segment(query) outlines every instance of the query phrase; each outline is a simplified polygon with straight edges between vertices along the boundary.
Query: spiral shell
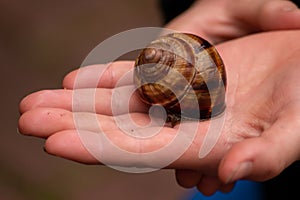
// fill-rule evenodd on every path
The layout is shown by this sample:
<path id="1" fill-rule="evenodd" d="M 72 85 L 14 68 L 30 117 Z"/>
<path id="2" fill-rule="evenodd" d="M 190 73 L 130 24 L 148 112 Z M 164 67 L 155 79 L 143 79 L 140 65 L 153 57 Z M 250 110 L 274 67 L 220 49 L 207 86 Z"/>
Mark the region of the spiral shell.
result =
<path id="1" fill-rule="evenodd" d="M 220 56 L 214 46 L 205 40 L 195 35 L 184 33 L 171 33 L 160 37 L 149 44 L 146 48 L 142 50 L 135 63 L 134 74 L 134 82 L 142 101 L 149 105 L 160 105 L 165 108 L 169 116 L 168 120 L 175 124 L 181 119 L 193 119 L 202 120 L 209 119 L 222 113 L 225 109 L 226 74 L 224 65 Z"/>

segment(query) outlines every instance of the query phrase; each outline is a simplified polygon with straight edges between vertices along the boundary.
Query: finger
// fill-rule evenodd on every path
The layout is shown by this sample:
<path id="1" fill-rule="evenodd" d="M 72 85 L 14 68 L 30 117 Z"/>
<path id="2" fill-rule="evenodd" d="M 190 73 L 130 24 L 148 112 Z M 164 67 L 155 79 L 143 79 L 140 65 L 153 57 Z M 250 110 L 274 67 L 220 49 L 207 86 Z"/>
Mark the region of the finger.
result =
<path id="1" fill-rule="evenodd" d="M 253 31 L 266 30 L 264 31 L 275 30 L 298 29 L 300 26 L 300 11 L 295 4 L 290 1 L 282 0 L 273 0 L 271 1 L 258 1 L 253 3 L 250 7 L 246 4 L 244 2 L 240 2 L 236 4 L 232 4 L 230 10 L 233 10 L 236 15 L 236 19 L 248 22 L 245 24 L 249 24 L 252 26 L 243 27 L 243 29 L 251 29 L 247 31 Z"/>
<path id="2" fill-rule="evenodd" d="M 179 169 L 175 171 L 175 172 L 177 183 L 181 186 L 185 188 L 191 188 L 197 185 L 200 181 L 202 177 L 202 173 L 199 171 L 189 170 Z"/>
<path id="3" fill-rule="evenodd" d="M 131 74 L 125 75 L 133 69 L 134 61 L 117 61 L 112 63 L 95 65 L 80 68 L 77 70 L 71 72 L 64 78 L 63 83 L 63 87 L 68 89 L 91 88 L 95 88 L 99 87 L 104 88 L 111 88 L 115 87 L 117 83 L 121 86 L 128 85 L 132 84 L 132 76 L 129 75 Z M 121 78 L 122 82 L 119 82 Z"/>
<path id="4" fill-rule="evenodd" d="M 134 92 L 134 88 L 131 86 L 124 86 L 112 90 L 110 89 L 89 89 L 67 90 L 45 90 L 34 93 L 29 95 L 22 100 L 20 104 L 20 112 L 23 113 L 31 109 L 39 107 L 45 107 L 60 108 L 71 111 L 82 112 L 91 112 L 106 115 L 115 115 L 124 114 L 130 112 L 147 112 L 147 107 L 139 99 L 138 95 Z"/>
<path id="5" fill-rule="evenodd" d="M 258 181 L 262 181 L 270 179 L 277 175 L 290 164 L 299 158 L 300 147 L 299 145 L 300 141 L 299 132 L 299 123 L 297 123 L 297 114 L 293 117 L 283 117 L 277 120 L 270 128 L 265 131 L 261 137 L 247 139 L 234 145 L 224 157 L 219 168 L 219 174 L 221 179 L 226 183 L 230 183 L 240 179 L 248 179 Z M 288 113 L 292 116 L 292 111 Z"/>
<path id="6" fill-rule="evenodd" d="M 262 30 L 267 30 L 265 31 L 274 30 L 281 30 L 292 29 L 296 29 L 300 28 L 300 11 L 296 5 L 290 1 L 280 0 L 282 1 L 267 1 L 264 3 L 260 13 L 257 17 L 259 23 Z"/>
<path id="7" fill-rule="evenodd" d="M 37 108 L 24 113 L 20 118 L 18 124 L 18 129 L 20 133 L 27 135 L 31 135 L 44 138 L 47 137 L 53 133 L 64 130 L 70 129 L 74 129 L 75 127 L 72 118 L 72 113 L 69 111 L 61 109 L 49 108 Z"/>
<path id="8" fill-rule="evenodd" d="M 70 90 L 43 90 L 31 94 L 22 99 L 22 100 L 19 105 L 19 110 L 21 114 L 27 112 L 27 111 L 37 107 L 53 107 L 60 108 L 68 110 L 72 110 L 72 91 Z"/>
<path id="9" fill-rule="evenodd" d="M 53 135 L 47 139 L 44 146 L 44 150 L 48 153 L 56 156 L 61 157 L 78 162 L 86 164 L 99 164 L 99 161 L 87 150 L 78 136 L 75 131 L 74 131 L 68 130 L 70 131 L 65 131 L 59 132 Z"/>
<path id="10" fill-rule="evenodd" d="M 220 187 L 222 184 L 220 180 L 216 177 L 207 176 L 203 176 L 201 180 L 197 185 L 197 189 L 203 194 L 207 196 L 211 196 L 212 195 L 216 192 L 217 192 Z"/>
<path id="11" fill-rule="evenodd" d="M 18 126 L 20 133 L 33 136 L 39 137 L 46 138 L 55 133 L 66 130 L 77 129 L 85 130 L 93 132 L 98 132 L 110 130 L 118 130 L 119 128 L 117 120 L 110 116 L 102 115 L 98 115 L 93 113 L 83 112 L 73 113 L 67 110 L 55 108 L 36 108 L 25 113 L 20 117 Z M 127 118 L 133 121 L 138 126 L 145 126 L 150 123 L 148 115 L 139 113 L 134 113 L 127 117 Z"/>
<path id="12" fill-rule="evenodd" d="M 224 193 L 228 193 L 232 191 L 235 185 L 235 183 L 230 183 L 228 184 L 222 184 L 219 189 L 220 191 Z"/>
<path id="13" fill-rule="evenodd" d="M 174 139 L 174 131 L 163 128 L 159 134 L 147 139 L 138 139 L 134 137 L 131 137 L 118 131 L 113 131 L 99 134 L 94 132 L 77 130 L 68 130 L 59 132 L 52 135 L 46 140 L 45 149 L 48 153 L 71 160 L 84 163 L 91 164 L 98 163 L 121 166 L 150 167 L 165 167 L 168 163 L 163 162 L 170 158 L 174 152 L 174 150 L 167 153 L 162 152 L 156 156 L 148 156 L 153 152 L 159 150 Z M 105 137 L 101 136 L 105 133 Z"/>
<path id="14" fill-rule="evenodd" d="M 189 123 L 187 124 L 183 124 L 181 130 L 177 130 L 172 128 L 151 126 L 143 127 L 132 127 L 128 129 L 121 127 L 116 130 L 111 130 L 98 132 L 94 132 L 80 129 L 74 130 L 69 130 L 61 131 L 51 135 L 47 140 L 45 145 L 45 149 L 48 153 L 68 159 L 80 162 L 86 162 L 92 160 L 89 158 L 93 157 L 101 163 L 108 165 L 128 167 L 135 167 L 138 169 L 150 168 L 159 169 L 164 168 L 181 169 L 185 166 L 189 166 L 197 164 L 201 167 L 203 160 L 199 161 L 197 151 L 194 150 L 195 148 L 193 141 L 195 139 L 187 129 L 193 125 Z M 84 156 L 88 154 L 90 154 L 88 161 Z M 128 119 L 126 124 L 129 124 Z M 70 140 L 67 138 L 73 138 Z"/>

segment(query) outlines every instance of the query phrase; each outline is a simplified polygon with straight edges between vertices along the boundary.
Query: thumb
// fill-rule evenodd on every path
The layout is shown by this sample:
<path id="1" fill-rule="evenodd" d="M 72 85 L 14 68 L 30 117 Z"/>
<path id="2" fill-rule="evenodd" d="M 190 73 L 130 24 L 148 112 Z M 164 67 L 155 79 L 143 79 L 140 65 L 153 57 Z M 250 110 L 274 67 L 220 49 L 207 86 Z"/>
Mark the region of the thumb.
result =
<path id="1" fill-rule="evenodd" d="M 271 30 L 272 30 L 295 29 L 300 28 L 300 11 L 295 4 L 290 1 L 266 1 L 262 6 L 260 12 L 257 16 L 259 18 L 256 18 L 259 23 L 261 29 L 266 31 Z"/>
<path id="2" fill-rule="evenodd" d="M 297 132 L 293 123 L 293 120 L 286 120 L 288 119 L 278 121 L 274 124 L 259 137 L 247 139 L 234 145 L 233 146 L 224 157 L 219 166 L 219 175 L 221 180 L 226 183 L 234 182 L 240 179 L 247 179 L 257 181 L 262 181 L 267 180 L 277 175 L 293 162 L 299 158 L 300 146 L 299 147 L 300 140 L 300 136 Z"/>

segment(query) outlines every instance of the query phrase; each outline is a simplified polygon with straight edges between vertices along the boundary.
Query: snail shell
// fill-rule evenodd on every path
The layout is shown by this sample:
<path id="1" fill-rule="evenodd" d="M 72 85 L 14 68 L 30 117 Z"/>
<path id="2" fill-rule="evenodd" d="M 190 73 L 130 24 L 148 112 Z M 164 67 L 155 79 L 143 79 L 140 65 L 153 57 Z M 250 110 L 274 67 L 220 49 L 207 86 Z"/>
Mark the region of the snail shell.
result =
<path id="1" fill-rule="evenodd" d="M 225 100 L 226 74 L 223 62 L 215 47 L 205 40 L 195 35 L 183 33 L 171 33 L 160 37 L 149 44 L 146 48 L 142 50 L 135 63 L 134 72 L 134 82 L 142 101 L 149 105 L 160 105 L 164 107 L 168 114 L 168 119 L 174 126 L 180 119 L 191 119 L 202 120 L 209 119 L 222 113 L 225 109 Z"/>

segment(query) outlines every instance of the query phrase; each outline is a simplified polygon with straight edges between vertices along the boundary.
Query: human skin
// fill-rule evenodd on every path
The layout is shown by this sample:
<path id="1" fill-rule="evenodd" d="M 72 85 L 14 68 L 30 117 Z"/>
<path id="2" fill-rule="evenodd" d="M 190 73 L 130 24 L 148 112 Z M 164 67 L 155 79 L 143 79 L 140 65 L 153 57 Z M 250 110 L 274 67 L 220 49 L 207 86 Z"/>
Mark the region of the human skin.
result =
<path id="1" fill-rule="evenodd" d="M 296 5 L 290 1 L 274 0 L 254 0 L 256 1 L 246 0 L 237 1 L 231 0 L 198 0 L 185 12 L 170 22 L 166 27 L 178 30 L 182 32 L 187 32 L 202 36 L 215 44 L 248 35 L 254 33 L 279 30 L 298 29 L 300 28 L 300 12 Z M 177 181 L 183 186 L 190 187 L 198 184 L 198 189 L 205 194 L 212 194 L 214 189 L 206 189 L 208 184 L 201 184 L 201 178 L 192 178 L 196 176 L 194 171 L 176 170 Z M 224 187 L 223 191 L 228 191 L 233 187 Z M 192 180 L 193 184 L 189 181 Z"/>
<path id="2" fill-rule="evenodd" d="M 299 29 L 300 25 L 299 19 L 300 17 L 300 12 L 296 5 L 290 1 L 282 0 L 242 0 L 238 1 L 232 0 L 198 0 L 190 8 L 166 25 L 167 28 L 199 35 L 211 42 L 215 44 L 237 38 L 254 33 L 268 31 L 280 30 Z"/>
<path id="3" fill-rule="evenodd" d="M 235 181 L 243 178 L 260 181 L 269 179 L 277 175 L 293 162 L 299 159 L 300 153 L 299 145 L 300 137 L 298 133 L 300 104 L 300 80 L 298 79 L 300 58 L 300 31 L 282 31 L 262 33 L 226 42 L 216 46 L 227 68 L 227 77 L 228 81 L 226 99 L 227 106 L 224 125 L 217 143 L 209 154 L 204 159 L 199 159 L 198 154 L 209 122 L 199 122 L 201 127 L 197 133 L 192 144 L 182 156 L 167 167 L 177 170 L 178 182 L 187 188 L 196 185 L 208 195 L 219 189 L 228 187 Z M 73 117 L 77 113 L 72 112 L 72 94 L 77 72 L 76 70 L 65 77 L 63 84 L 64 89 L 40 91 L 29 95 L 22 100 L 20 107 L 21 116 L 19 122 L 19 129 L 21 133 L 38 137 L 46 138 L 45 149 L 48 153 L 79 162 L 90 164 L 99 163 L 83 145 L 77 132 Z M 118 90 L 126 95 L 127 89 L 123 85 L 114 88 L 117 81 L 125 73 L 133 67 L 133 62 L 114 62 L 107 69 L 102 65 L 85 68 L 87 74 L 94 74 L 95 70 L 105 70 L 96 92 L 96 98 L 102 101 L 96 105 L 96 112 L 103 131 L 113 143 L 130 152 L 150 152 L 167 144 L 174 136 L 180 125 L 175 126 L 174 128 L 164 127 L 157 136 L 144 140 L 128 137 L 119 129 L 112 116 L 112 109 L 110 105 L 112 91 Z M 141 103 L 138 98 L 133 98 L 129 106 L 130 110 L 129 115 L 141 124 L 147 124 L 149 119 L 146 106 Z M 126 166 L 136 164 L 146 166 L 151 164 L 143 163 L 137 160 L 125 160 L 115 157 L 110 157 L 106 162 Z M 80 110 L 83 116 L 87 117 L 92 114 L 90 111 Z M 85 127 L 86 131 L 93 132 L 94 127 Z M 110 155 L 110 149 L 103 149 L 106 155 Z M 88 91 L 89 85 L 85 84 L 84 88 Z M 191 178 L 180 179 L 183 175 Z M 238 171 L 240 164 L 244 170 Z M 131 85 L 129 81 L 124 85 Z"/>
<path id="4" fill-rule="evenodd" d="M 195 3 L 193 7 L 171 22 L 166 27 L 185 32 L 189 32 L 200 35 L 215 44 L 223 59 L 227 70 L 228 82 L 226 101 L 227 105 L 225 123 L 218 142 L 208 156 L 203 159 L 199 160 L 198 153 L 204 138 L 205 130 L 208 126 L 208 122 L 200 122 L 201 131 L 197 133 L 195 140 L 185 154 L 168 167 L 176 169 L 176 176 L 179 184 L 185 187 L 197 186 L 200 191 L 208 195 L 213 193 L 218 189 L 228 191 L 232 188 L 234 181 L 244 178 L 252 180 L 263 181 L 275 176 L 294 161 L 299 159 L 299 139 L 295 131 L 299 128 L 297 116 L 298 109 L 297 100 L 299 96 L 296 76 L 299 69 L 299 31 L 289 31 L 262 33 L 239 38 L 256 32 L 300 28 L 299 11 L 291 2 L 275 0 L 251 1 L 246 0 L 233 3 L 229 0 L 203 0 Z M 72 104 L 72 96 L 76 71 L 66 76 L 63 83 L 64 90 L 41 91 L 27 96 L 20 104 L 21 117 L 19 123 L 19 131 L 25 134 L 46 138 L 45 150 L 49 153 L 69 159 L 85 163 L 100 163 L 85 148 L 76 133 L 76 127 L 73 121 Z M 137 145 L 147 152 L 161 147 L 171 140 L 178 130 L 178 126 L 173 129 L 167 127 L 163 128 L 160 135 L 144 142 L 128 139 L 120 132 L 111 116 L 110 99 L 116 83 L 121 76 L 132 68 L 133 62 L 115 62 L 108 69 L 105 65 L 86 68 L 87 74 L 93 75 L 95 70 L 106 70 L 98 86 L 99 98 L 97 113 L 100 124 L 108 124 L 102 128 L 108 136 L 120 146 L 129 151 L 141 152 Z M 136 98 L 132 102 L 130 115 L 142 124 L 148 124 L 147 107 Z M 133 161 L 122 163 L 118 157 L 110 159 L 112 163 L 123 165 L 129 165 L 139 162 Z M 251 161 L 241 166 L 243 172 L 237 172 L 242 161 Z M 90 79 L 88 76 L 83 87 L 88 88 Z M 217 10 L 218 15 L 211 15 L 212 9 Z M 81 110 L 87 117 L 91 114 L 86 110 Z M 94 127 L 86 127 L 88 131 L 94 131 Z M 132 85 L 129 80 L 125 85 Z M 211 26 L 201 26 L 207 23 Z M 126 114 L 123 110 L 119 114 Z"/>

